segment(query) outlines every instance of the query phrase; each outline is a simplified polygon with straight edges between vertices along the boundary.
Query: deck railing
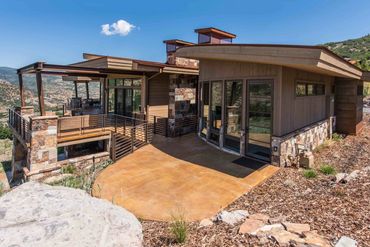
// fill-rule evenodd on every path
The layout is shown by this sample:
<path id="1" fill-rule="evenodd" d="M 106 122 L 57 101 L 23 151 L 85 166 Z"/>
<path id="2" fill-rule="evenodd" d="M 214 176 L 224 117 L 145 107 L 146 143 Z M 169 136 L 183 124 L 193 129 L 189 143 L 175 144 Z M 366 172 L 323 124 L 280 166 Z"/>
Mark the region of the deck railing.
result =
<path id="1" fill-rule="evenodd" d="M 12 129 L 14 134 L 19 136 L 17 138 L 26 143 L 29 143 L 31 138 L 30 121 L 24 117 L 22 117 L 19 113 L 12 109 L 8 109 L 8 124 L 11 129 Z"/>

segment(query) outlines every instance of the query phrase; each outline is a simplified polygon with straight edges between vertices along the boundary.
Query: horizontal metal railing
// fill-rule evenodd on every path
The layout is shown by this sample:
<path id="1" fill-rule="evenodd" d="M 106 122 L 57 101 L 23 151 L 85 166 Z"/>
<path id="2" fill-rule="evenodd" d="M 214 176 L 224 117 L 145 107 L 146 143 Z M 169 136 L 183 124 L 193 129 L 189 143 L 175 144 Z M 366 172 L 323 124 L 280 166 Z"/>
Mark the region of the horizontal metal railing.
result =
<path id="1" fill-rule="evenodd" d="M 29 143 L 31 139 L 30 121 L 24 117 L 22 117 L 19 113 L 12 109 L 8 109 L 8 124 L 9 126 L 18 137 L 26 143 Z"/>

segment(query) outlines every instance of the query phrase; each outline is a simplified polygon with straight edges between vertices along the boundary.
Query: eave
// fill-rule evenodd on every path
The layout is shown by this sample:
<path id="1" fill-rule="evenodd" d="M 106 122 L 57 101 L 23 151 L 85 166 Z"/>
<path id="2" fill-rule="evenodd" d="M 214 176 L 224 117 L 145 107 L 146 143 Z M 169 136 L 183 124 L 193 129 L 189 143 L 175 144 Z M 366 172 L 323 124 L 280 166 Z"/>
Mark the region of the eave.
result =
<path id="1" fill-rule="evenodd" d="M 258 63 L 278 65 L 289 67 L 335 76 L 358 79 L 361 79 L 363 71 L 325 48 L 320 46 L 301 46 L 279 45 L 229 44 L 211 44 L 209 45 L 197 45 L 189 47 L 184 47 L 177 50 L 175 54 L 182 57 L 198 59 L 200 60 L 204 59 L 223 60 Z"/>

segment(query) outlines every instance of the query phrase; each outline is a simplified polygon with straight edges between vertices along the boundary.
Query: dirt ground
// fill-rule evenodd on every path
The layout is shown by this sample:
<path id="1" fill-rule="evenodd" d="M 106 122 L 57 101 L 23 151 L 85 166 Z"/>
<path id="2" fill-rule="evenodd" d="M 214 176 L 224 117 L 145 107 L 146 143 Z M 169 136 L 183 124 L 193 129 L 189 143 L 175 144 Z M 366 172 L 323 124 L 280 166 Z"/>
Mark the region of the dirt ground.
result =
<path id="1" fill-rule="evenodd" d="M 289 221 L 297 223 L 308 223 L 311 228 L 335 244 L 342 235 L 350 237 L 358 241 L 360 246 L 370 246 L 370 172 L 362 172 L 361 176 L 345 184 L 335 183 L 335 175 L 325 175 L 317 171 L 318 177 L 309 180 L 303 176 L 303 170 L 294 168 L 285 168 L 257 187 L 231 204 L 226 210 L 245 209 L 251 213 L 263 213 L 273 217 L 283 216 Z M 255 237 L 238 234 L 239 225 L 231 227 L 222 222 L 209 227 L 199 228 L 199 222 L 188 223 L 188 236 L 185 244 L 180 245 L 175 243 L 174 239 L 170 232 L 168 223 L 148 221 L 143 221 L 144 239 L 144 246 L 278 246 L 271 240 L 267 243 L 262 243 Z M 315 153 L 315 163 L 318 168 L 323 164 L 328 164 L 335 168 L 337 173 L 342 172 L 350 173 L 355 170 L 361 170 L 370 165 L 370 115 L 364 115 L 365 127 L 359 136 L 347 136 L 342 140 L 334 141 L 327 145 L 323 145 Z"/>

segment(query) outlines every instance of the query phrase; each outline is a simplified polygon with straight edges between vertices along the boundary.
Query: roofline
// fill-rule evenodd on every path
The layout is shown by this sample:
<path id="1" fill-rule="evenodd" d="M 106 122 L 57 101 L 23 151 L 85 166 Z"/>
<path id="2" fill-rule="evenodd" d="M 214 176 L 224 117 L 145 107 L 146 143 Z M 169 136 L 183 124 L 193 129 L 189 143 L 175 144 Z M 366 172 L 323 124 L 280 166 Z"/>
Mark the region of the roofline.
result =
<path id="1" fill-rule="evenodd" d="M 235 34 L 228 32 L 225 31 L 217 28 L 212 27 L 209 27 L 205 28 L 199 28 L 194 30 L 194 32 L 198 33 L 202 33 L 202 32 L 206 33 L 207 32 L 215 32 L 219 34 L 227 36 L 231 38 L 236 38 L 236 34 Z"/>
<path id="2" fill-rule="evenodd" d="M 332 51 L 325 46 L 319 45 L 312 46 L 308 45 L 298 45 L 278 44 L 237 44 L 233 43 L 231 44 L 198 44 L 194 45 L 194 47 L 203 46 L 241 46 L 260 47 L 272 47 L 291 48 L 303 48 L 324 50 L 348 65 L 362 72 L 367 72 L 346 60 L 342 57 Z M 177 49 L 179 50 L 188 47 L 181 47 Z"/>
<path id="3" fill-rule="evenodd" d="M 177 43 L 187 45 L 195 45 L 195 43 L 182 40 L 178 39 L 170 39 L 168 40 L 164 40 L 163 43 Z"/>

